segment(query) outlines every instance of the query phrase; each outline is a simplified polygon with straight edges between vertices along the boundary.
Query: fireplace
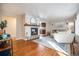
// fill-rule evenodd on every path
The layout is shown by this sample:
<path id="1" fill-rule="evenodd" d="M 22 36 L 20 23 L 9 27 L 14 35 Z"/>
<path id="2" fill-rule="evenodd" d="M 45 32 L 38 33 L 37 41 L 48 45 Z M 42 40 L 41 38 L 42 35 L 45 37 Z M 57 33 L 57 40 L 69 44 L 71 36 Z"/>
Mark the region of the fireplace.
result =
<path id="1" fill-rule="evenodd" d="M 31 35 L 38 35 L 38 28 L 31 28 Z"/>
<path id="2" fill-rule="evenodd" d="M 25 36 L 27 39 L 28 40 L 35 39 L 39 37 L 38 35 L 39 33 L 38 32 L 39 28 L 36 26 L 26 26 L 25 29 Z"/>

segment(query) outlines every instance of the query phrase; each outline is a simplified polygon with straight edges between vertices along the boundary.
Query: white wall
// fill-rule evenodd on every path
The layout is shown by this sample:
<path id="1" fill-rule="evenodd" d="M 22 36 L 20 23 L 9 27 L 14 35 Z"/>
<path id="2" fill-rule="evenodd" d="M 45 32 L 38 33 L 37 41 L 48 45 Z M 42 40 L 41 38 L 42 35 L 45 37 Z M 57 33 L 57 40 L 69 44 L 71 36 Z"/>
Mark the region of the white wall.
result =
<path id="1" fill-rule="evenodd" d="M 77 18 L 75 22 L 75 29 L 76 39 L 79 43 L 79 12 L 77 15 Z"/>
<path id="2" fill-rule="evenodd" d="M 46 28 L 47 32 L 52 32 L 52 30 L 60 30 L 58 29 L 62 30 L 66 30 L 67 28 L 66 23 L 64 22 L 54 22 L 56 23 L 52 22 L 48 22 L 47 20 L 46 24 Z"/>
<path id="3" fill-rule="evenodd" d="M 72 17 L 67 19 L 63 18 L 62 20 L 62 18 L 58 19 L 48 19 L 46 22 L 46 28 L 48 32 L 52 32 L 52 30 L 59 29 L 64 31 L 67 30 L 68 32 L 68 24 L 67 26 L 66 22 L 70 23 L 68 22 L 74 22 L 74 17 Z M 74 26 L 71 27 L 73 28 L 69 29 L 73 32 L 74 30 Z M 52 24 L 53 24 L 53 25 L 52 26 Z"/>
<path id="4" fill-rule="evenodd" d="M 2 16 L 2 17 L 3 20 L 7 20 L 7 27 L 5 28 L 7 33 L 11 34 L 11 36 L 16 36 L 16 18 L 8 16 Z"/>
<path id="5" fill-rule="evenodd" d="M 77 18 L 75 22 L 75 31 L 76 35 L 79 35 L 79 14 L 78 12 Z"/>
<path id="6" fill-rule="evenodd" d="M 24 21 L 25 17 L 24 15 L 19 15 L 17 16 L 16 17 L 16 35 L 17 39 L 25 39 L 25 30 L 24 26 L 25 20 Z"/>

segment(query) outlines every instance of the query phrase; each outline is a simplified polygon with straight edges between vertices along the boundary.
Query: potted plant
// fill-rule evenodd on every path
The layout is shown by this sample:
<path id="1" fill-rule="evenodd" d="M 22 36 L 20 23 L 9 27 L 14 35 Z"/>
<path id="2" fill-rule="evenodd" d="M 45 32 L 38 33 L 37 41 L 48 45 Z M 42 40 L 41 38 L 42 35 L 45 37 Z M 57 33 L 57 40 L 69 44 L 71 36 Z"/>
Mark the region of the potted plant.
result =
<path id="1" fill-rule="evenodd" d="M 3 35 L 5 32 L 4 28 L 7 27 L 7 21 L 5 20 L 1 20 L 0 23 L 0 30 L 1 28 L 0 33 L 0 40 L 4 39 L 3 38 Z M 3 41 L 5 42 L 0 42 L 0 47 L 4 47 L 4 44 L 7 42 Z"/>
<path id="2" fill-rule="evenodd" d="M 1 31 L 0 29 L 0 34 L 3 34 L 4 32 L 4 28 L 7 27 L 7 21 L 5 20 L 1 20 L 0 23 L 0 27 Z"/>
<path id="3" fill-rule="evenodd" d="M 1 20 L 0 23 L 0 28 L 3 30 L 6 26 L 7 28 L 7 21 L 5 20 Z"/>

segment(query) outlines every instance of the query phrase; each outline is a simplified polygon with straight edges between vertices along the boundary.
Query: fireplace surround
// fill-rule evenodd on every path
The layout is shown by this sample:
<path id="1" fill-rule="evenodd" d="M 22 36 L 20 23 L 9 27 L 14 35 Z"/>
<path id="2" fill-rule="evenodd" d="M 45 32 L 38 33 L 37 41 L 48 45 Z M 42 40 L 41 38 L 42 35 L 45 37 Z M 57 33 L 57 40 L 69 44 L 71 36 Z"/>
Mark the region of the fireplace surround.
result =
<path id="1" fill-rule="evenodd" d="M 38 26 L 25 26 L 25 35 L 26 39 L 30 40 L 31 39 L 35 39 L 39 37 L 38 28 Z"/>

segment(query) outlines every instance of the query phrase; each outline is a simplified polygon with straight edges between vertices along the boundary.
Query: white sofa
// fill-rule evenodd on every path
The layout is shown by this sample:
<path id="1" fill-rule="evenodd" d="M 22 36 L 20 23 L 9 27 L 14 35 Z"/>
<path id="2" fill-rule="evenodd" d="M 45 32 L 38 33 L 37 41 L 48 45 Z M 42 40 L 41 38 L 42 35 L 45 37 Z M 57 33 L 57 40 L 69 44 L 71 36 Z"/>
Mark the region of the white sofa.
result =
<path id="1" fill-rule="evenodd" d="M 72 43 L 74 39 L 74 34 L 69 32 L 57 32 L 59 33 L 54 33 L 53 35 L 55 40 L 59 43 Z"/>

